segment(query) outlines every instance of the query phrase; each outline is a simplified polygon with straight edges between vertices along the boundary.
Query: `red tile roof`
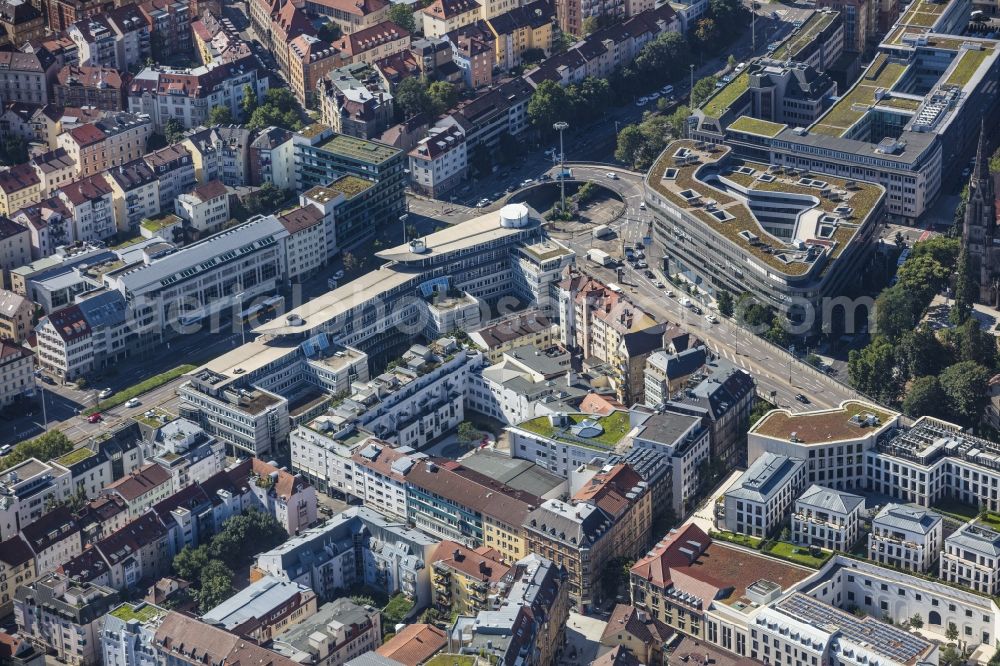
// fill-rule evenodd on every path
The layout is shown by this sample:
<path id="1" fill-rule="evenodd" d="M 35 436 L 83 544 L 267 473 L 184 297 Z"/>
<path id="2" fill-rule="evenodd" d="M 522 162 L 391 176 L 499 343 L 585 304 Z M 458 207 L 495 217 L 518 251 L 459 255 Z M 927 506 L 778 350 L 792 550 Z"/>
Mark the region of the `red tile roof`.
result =
<path id="1" fill-rule="evenodd" d="M 446 633 L 442 630 L 428 624 L 409 624 L 388 641 L 375 650 L 376 654 L 394 660 L 406 666 L 418 666 L 426 661 L 447 645 Z"/>
<path id="2" fill-rule="evenodd" d="M 106 134 L 99 128 L 95 125 L 91 124 L 84 124 L 69 130 L 69 134 L 80 147 L 86 147 L 101 142 L 106 138 Z"/>
<path id="3" fill-rule="evenodd" d="M 170 473 L 161 466 L 155 463 L 150 463 L 135 471 L 131 474 L 107 486 L 105 490 L 115 492 L 128 502 L 132 501 L 151 491 L 170 480 Z"/>
<path id="4" fill-rule="evenodd" d="M 510 574 L 511 568 L 500 561 L 500 554 L 493 549 L 473 550 L 454 541 L 444 540 L 439 544 L 434 553 L 433 560 L 462 573 L 469 578 L 482 582 L 497 583 L 501 581 Z"/>
<path id="5" fill-rule="evenodd" d="M 375 25 L 345 36 L 332 45 L 350 56 L 366 52 L 386 43 L 403 39 L 409 39 L 411 33 L 391 21 L 384 21 Z"/>

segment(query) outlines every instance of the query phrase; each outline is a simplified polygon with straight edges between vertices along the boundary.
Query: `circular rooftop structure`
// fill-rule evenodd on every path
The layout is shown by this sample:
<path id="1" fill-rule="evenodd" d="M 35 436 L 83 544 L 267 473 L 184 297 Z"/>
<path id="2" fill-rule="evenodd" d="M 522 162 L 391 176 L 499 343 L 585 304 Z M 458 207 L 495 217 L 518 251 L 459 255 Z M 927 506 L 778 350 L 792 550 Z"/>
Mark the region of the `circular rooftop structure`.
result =
<path id="1" fill-rule="evenodd" d="M 528 226 L 530 220 L 529 209 L 524 203 L 511 203 L 502 207 L 500 211 L 500 221 L 501 227 L 508 228 L 522 228 Z"/>

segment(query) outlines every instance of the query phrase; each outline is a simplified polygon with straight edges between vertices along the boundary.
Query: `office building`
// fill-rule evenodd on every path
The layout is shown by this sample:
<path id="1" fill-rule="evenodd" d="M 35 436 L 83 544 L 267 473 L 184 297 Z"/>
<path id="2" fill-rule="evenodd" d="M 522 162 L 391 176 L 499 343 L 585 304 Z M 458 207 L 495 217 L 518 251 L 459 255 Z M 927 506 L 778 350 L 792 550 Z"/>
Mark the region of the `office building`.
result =
<path id="1" fill-rule="evenodd" d="M 919 506 L 888 503 L 872 519 L 872 528 L 868 538 L 868 557 L 879 564 L 885 564 L 896 568 L 922 573 L 928 571 L 938 558 L 943 544 L 943 521 L 939 514 Z"/>
<path id="2" fill-rule="evenodd" d="M 795 501 L 791 519 L 791 537 L 794 542 L 812 547 L 850 552 L 859 538 L 861 515 L 866 503 L 862 497 L 841 491 L 835 491 L 813 484 L 806 489 Z"/>
<path id="3" fill-rule="evenodd" d="M 788 514 L 794 500 L 805 486 L 806 471 L 804 460 L 766 453 L 753 461 L 747 470 L 725 494 L 724 511 L 724 523 L 727 530 L 740 534 L 762 538 L 769 536 Z"/>

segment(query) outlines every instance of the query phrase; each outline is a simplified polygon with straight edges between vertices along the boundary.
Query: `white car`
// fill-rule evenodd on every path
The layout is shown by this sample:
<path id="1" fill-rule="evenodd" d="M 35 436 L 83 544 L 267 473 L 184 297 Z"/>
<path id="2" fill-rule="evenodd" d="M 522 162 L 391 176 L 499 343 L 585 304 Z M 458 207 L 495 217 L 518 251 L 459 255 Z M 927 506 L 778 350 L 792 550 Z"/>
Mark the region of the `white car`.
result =
<path id="1" fill-rule="evenodd" d="M 110 388 L 106 388 L 102 390 L 101 390 L 99 394 L 98 393 L 100 399 L 105 399 L 109 397 L 113 394 L 113 392 Z"/>
<path id="2" fill-rule="evenodd" d="M 685 297 L 684 297 L 680 299 L 679 303 L 684 307 L 689 308 L 692 306 L 692 302 L 689 298 Z"/>
<path id="3" fill-rule="evenodd" d="M 640 210 L 646 210 L 646 205 L 644 201 L 641 201 L 639 205 Z"/>
<path id="4" fill-rule="evenodd" d="M 333 278 L 337 280 L 341 280 L 344 276 L 344 272 L 343 270 L 339 270 L 334 273 Z"/>
<path id="5" fill-rule="evenodd" d="M 718 322 L 718 319 L 715 314 L 711 313 L 707 313 L 705 317 L 707 321 L 714 324 Z"/>
<path id="6" fill-rule="evenodd" d="M 649 95 L 649 99 L 651 100 L 655 100 L 659 98 L 660 97 L 660 93 L 658 92 L 654 92 Z"/>
<path id="7" fill-rule="evenodd" d="M 638 107 L 642 107 L 646 105 L 648 101 L 647 98 L 643 97 L 637 100 L 636 105 Z"/>
<path id="8" fill-rule="evenodd" d="M 654 286 L 660 289 L 664 288 L 664 284 L 659 280 L 654 280 L 654 283 L 653 281 Z"/>
<path id="9" fill-rule="evenodd" d="M 132 408 L 136 407 L 140 405 L 140 401 L 136 398 L 132 398 L 125 403 L 126 408 Z"/>
<path id="10" fill-rule="evenodd" d="M 618 178 L 617 174 L 613 172 L 606 172 L 606 177 L 612 180 L 617 180 Z"/>
<path id="11" fill-rule="evenodd" d="M 674 291 L 670 289 L 667 289 L 665 293 L 667 297 L 674 297 L 675 295 Z"/>
<path id="12" fill-rule="evenodd" d="M 660 92 L 664 95 L 671 95 L 674 91 L 674 87 L 671 85 L 665 85 L 661 90 Z"/>

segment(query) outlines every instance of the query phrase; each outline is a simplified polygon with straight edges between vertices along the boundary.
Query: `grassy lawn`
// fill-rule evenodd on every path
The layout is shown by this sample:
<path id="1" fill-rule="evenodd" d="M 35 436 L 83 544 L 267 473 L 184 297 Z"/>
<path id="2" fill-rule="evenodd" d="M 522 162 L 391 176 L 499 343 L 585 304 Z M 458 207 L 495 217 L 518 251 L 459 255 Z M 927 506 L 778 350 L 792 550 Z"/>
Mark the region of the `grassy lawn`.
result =
<path id="1" fill-rule="evenodd" d="M 822 557 L 817 557 L 812 555 L 809 548 L 798 546 L 787 542 L 779 541 L 775 541 L 766 547 L 763 551 L 775 556 L 813 568 L 820 568 L 829 558 L 831 554 L 824 551 Z"/>
<path id="2" fill-rule="evenodd" d="M 702 109 L 705 114 L 711 117 L 718 117 L 733 105 L 749 87 L 749 76 L 748 72 L 744 71 L 724 87 L 720 89 L 703 105 Z"/>
<path id="3" fill-rule="evenodd" d="M 992 512 L 987 512 L 984 516 L 980 517 L 977 522 L 986 526 L 996 531 L 1000 531 L 1000 514 Z"/>
<path id="4" fill-rule="evenodd" d="M 476 660 L 474 656 L 467 655 L 445 654 L 438 654 L 426 663 L 425 666 L 475 666 Z"/>
<path id="5" fill-rule="evenodd" d="M 986 51 L 967 51 L 961 57 L 961 59 L 945 83 L 961 86 L 968 82 L 988 54 Z"/>
<path id="6" fill-rule="evenodd" d="M 124 403 L 131 399 L 161 386 L 195 369 L 196 366 L 189 364 L 183 364 L 163 373 L 154 376 L 144 381 L 118 392 L 107 399 L 97 404 L 94 411 L 105 411 Z"/>
<path id="7" fill-rule="evenodd" d="M 979 513 L 978 507 L 960 502 L 952 498 L 947 498 L 931 506 L 931 508 L 942 513 L 950 515 L 962 521 L 967 521 L 977 517 Z"/>
<path id="8" fill-rule="evenodd" d="M 714 531 L 709 533 L 711 538 L 721 540 L 755 549 L 758 549 L 763 539 L 726 531 L 716 532 Z"/>
<path id="9" fill-rule="evenodd" d="M 778 135 L 787 125 L 754 118 L 746 116 L 742 116 L 728 126 L 730 130 L 747 132 L 772 138 Z"/>

